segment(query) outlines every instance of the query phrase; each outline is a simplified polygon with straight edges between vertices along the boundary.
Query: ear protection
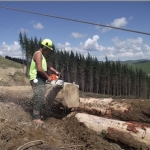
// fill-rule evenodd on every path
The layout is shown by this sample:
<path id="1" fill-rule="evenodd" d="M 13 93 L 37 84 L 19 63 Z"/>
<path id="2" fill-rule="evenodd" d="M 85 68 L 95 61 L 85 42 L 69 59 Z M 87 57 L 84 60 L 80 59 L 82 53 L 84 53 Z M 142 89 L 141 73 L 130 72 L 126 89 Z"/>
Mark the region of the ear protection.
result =
<path id="1" fill-rule="evenodd" d="M 48 48 L 48 47 L 47 48 L 44 44 L 43 46 L 43 50 L 47 50 Z M 48 42 L 45 44 L 48 46 Z"/>
<path id="2" fill-rule="evenodd" d="M 42 49 L 45 50 L 48 48 L 45 46 L 43 46 Z"/>

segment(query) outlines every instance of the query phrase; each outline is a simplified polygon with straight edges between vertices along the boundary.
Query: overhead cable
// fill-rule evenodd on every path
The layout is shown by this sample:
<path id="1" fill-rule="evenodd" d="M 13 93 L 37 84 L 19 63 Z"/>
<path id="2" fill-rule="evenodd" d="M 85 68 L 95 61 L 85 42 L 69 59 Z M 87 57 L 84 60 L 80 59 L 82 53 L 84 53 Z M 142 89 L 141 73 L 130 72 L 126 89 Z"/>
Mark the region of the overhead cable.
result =
<path id="1" fill-rule="evenodd" d="M 11 29 L 4 25 L 0 23 L 0 25 L 4 27 L 17 34 L 19 34 L 17 32 Z"/>
<path id="2" fill-rule="evenodd" d="M 23 12 L 32 14 L 44 16 L 49 17 L 61 19 L 66 20 L 77 22 L 88 24 L 99 26 L 103 26 L 104 27 L 116 29 L 126 31 L 137 33 L 141 34 L 150 35 L 150 33 L 139 31 L 133 30 L 122 28 L 112 26 L 101 24 L 89 22 L 81 20 L 79 20 L 68 18 L 57 16 L 46 14 L 39 13 L 37 12 L 33 12 L 25 10 L 24 10 L 13 8 L 8 7 L 4 6 L 0 6 L 0 8 L 8 9 L 11 10 Z"/>

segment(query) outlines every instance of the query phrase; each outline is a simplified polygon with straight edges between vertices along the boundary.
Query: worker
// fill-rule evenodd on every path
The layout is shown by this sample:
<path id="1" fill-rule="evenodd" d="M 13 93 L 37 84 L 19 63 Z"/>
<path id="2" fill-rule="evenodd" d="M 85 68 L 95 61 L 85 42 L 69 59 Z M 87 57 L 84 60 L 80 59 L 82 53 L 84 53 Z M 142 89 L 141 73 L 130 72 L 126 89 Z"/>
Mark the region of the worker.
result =
<path id="1" fill-rule="evenodd" d="M 46 80 L 49 81 L 51 81 L 51 79 L 47 72 L 48 70 L 48 69 L 54 72 L 59 75 L 60 73 L 51 66 L 49 67 L 48 68 L 46 60 L 44 56 L 45 55 L 50 54 L 55 48 L 53 41 L 52 41 L 49 39 L 44 39 L 41 43 L 41 47 L 35 52 L 32 58 L 32 59 L 29 72 L 30 80 L 31 85 L 33 90 L 34 95 L 33 112 L 33 119 L 34 123 L 39 124 L 43 124 L 43 122 L 41 119 L 41 111 L 42 105 L 44 101 L 45 97 L 46 85 L 45 87 Z"/>

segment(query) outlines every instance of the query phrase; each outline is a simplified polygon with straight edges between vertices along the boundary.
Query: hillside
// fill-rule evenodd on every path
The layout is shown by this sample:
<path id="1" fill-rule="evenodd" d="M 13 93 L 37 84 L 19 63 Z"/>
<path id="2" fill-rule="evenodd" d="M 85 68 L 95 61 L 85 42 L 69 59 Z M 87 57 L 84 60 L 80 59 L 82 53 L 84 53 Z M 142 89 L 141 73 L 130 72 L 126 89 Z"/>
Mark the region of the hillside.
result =
<path id="1" fill-rule="evenodd" d="M 150 62 L 145 62 L 141 63 L 136 63 L 130 64 L 134 70 L 135 69 L 138 68 L 136 69 L 141 69 L 148 74 L 150 74 Z"/>
<path id="2" fill-rule="evenodd" d="M 25 66 L 20 64 L 7 59 L 2 57 L 1 55 L 0 57 L 0 86 L 4 86 L 19 85 L 23 86 L 24 85 L 29 85 L 29 79 L 25 76 L 25 72 L 26 68 Z"/>
<path id="3" fill-rule="evenodd" d="M 10 67 L 20 69 L 24 67 L 24 66 L 20 64 L 13 61 L 7 59 L 1 56 L 0 57 L 0 68 L 4 68 L 3 69 Z"/>
<path id="4" fill-rule="evenodd" d="M 123 61 L 120 63 L 127 64 L 133 68 L 133 69 L 137 69 L 135 68 L 140 69 L 141 69 L 145 72 L 147 73 L 145 74 L 150 74 L 150 60 L 146 59 L 143 59 L 139 60 L 131 60 Z"/>

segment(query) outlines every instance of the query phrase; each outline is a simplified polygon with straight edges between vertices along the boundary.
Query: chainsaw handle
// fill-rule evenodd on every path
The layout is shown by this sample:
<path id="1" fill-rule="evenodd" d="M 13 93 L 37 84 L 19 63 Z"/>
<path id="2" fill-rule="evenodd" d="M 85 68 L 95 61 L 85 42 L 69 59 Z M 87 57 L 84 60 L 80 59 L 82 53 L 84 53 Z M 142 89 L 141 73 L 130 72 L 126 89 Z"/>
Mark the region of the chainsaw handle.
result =
<path id="1" fill-rule="evenodd" d="M 62 75 L 60 73 L 58 76 L 58 79 L 62 78 Z"/>
<path id="2" fill-rule="evenodd" d="M 50 84 L 51 82 L 52 81 L 46 80 L 46 84 Z"/>

